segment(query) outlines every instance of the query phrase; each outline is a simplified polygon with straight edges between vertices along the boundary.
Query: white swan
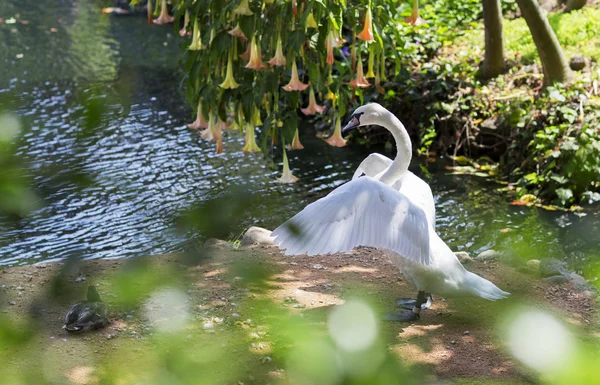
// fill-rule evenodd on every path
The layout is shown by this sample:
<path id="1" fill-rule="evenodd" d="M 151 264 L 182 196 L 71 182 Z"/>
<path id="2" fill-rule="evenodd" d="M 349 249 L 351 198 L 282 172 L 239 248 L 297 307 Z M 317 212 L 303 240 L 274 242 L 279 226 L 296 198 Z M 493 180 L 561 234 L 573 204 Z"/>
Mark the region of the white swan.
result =
<path id="1" fill-rule="evenodd" d="M 342 132 L 346 134 L 360 126 L 369 125 L 380 125 L 389 130 L 395 138 L 398 151 L 396 158 L 390 163 L 388 158 L 378 154 L 363 160 L 353 180 L 337 188 L 328 195 L 310 204 L 292 218 L 273 231 L 272 235 L 281 249 L 286 249 L 285 255 L 297 255 L 306 253 L 310 255 L 334 253 L 349 250 L 359 245 L 381 248 L 402 271 L 405 277 L 419 292 L 411 311 L 399 313 L 389 319 L 409 321 L 420 318 L 421 307 L 427 300 L 427 295 L 432 293 L 450 297 L 470 295 L 490 300 L 502 299 L 510 295 L 487 280 L 466 270 L 451 250 L 435 232 L 435 208 L 430 188 L 424 181 L 408 171 L 412 152 L 410 139 L 403 125 L 394 115 L 378 104 L 372 103 L 358 108 Z M 359 178 L 361 173 L 368 175 Z"/>

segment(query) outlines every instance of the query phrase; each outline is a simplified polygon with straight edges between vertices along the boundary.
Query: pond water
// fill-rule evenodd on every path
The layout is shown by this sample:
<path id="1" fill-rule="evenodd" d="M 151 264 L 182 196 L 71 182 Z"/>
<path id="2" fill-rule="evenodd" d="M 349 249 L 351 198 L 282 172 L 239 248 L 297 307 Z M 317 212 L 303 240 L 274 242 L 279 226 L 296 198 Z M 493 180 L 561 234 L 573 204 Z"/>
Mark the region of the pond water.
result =
<path id="1" fill-rule="evenodd" d="M 354 169 L 371 150 L 357 147 L 333 148 L 316 138 L 314 128 L 308 123 L 302 127 L 301 138 L 306 150 L 290 152 L 292 172 L 301 179 L 294 186 L 275 183 L 281 165 L 269 163 L 261 154 L 243 155 L 243 138 L 235 133 L 225 133 L 224 154 L 216 155 L 213 142 L 204 142 L 184 125 L 192 120 L 192 110 L 186 105 L 180 87 L 182 75 L 179 70 L 180 40 L 169 26 L 147 26 L 144 17 L 103 15 L 97 2 L 90 0 L 66 0 L 40 5 L 37 0 L 5 0 L 0 3 L 0 84 L 0 110 L 14 111 L 22 118 L 23 132 L 16 155 L 25 164 L 41 206 L 23 219 L 0 218 L 0 265 L 27 264 L 73 257 L 86 259 L 130 257 L 183 250 L 193 240 L 208 234 L 197 231 L 179 232 L 173 223 L 179 212 L 214 199 L 226 206 L 229 186 L 243 186 L 248 196 L 255 197 L 252 206 L 238 213 L 225 237 L 236 238 L 251 224 L 273 228 L 311 202 L 351 178 Z M 413 160 L 414 171 L 429 182 L 436 198 L 439 232 L 452 248 L 474 254 L 490 248 L 514 250 L 526 258 L 558 257 L 567 261 L 572 268 L 592 278 L 600 257 L 600 209 L 588 208 L 584 216 L 509 205 L 496 186 L 476 177 L 447 175 L 441 161 L 426 166 Z M 218 218 L 219 208 L 209 212 Z"/>

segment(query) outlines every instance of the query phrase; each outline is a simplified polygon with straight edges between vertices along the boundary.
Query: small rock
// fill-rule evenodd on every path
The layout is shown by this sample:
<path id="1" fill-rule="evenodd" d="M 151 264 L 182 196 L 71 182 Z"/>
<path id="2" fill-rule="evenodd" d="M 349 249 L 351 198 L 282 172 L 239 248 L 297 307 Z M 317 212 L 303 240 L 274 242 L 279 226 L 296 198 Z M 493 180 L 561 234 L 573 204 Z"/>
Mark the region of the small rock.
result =
<path id="1" fill-rule="evenodd" d="M 81 282 L 85 282 L 86 280 L 86 278 L 82 276 L 77 277 L 74 281 L 74 282 L 78 283 Z"/>
<path id="2" fill-rule="evenodd" d="M 266 356 L 261 359 L 261 361 L 263 364 L 267 363 L 272 362 L 272 358 L 270 356 Z"/>
<path id="3" fill-rule="evenodd" d="M 541 260 L 539 267 L 539 273 L 542 278 L 551 277 L 559 275 L 569 276 L 569 272 L 566 267 L 564 262 L 559 260 L 555 258 L 549 258 Z"/>
<path id="4" fill-rule="evenodd" d="M 467 329 L 467 331 L 465 331 L 464 330 L 463 335 L 470 335 L 470 333 Z"/>
<path id="5" fill-rule="evenodd" d="M 457 257 L 462 264 L 466 264 L 472 261 L 473 260 L 469 255 L 467 252 L 455 252 L 456 257 Z"/>
<path id="6" fill-rule="evenodd" d="M 584 57 L 580 56 L 574 56 L 570 58 L 569 64 L 570 68 L 575 71 L 579 71 L 583 70 L 586 66 L 586 60 Z"/>
<path id="7" fill-rule="evenodd" d="M 211 249 L 229 249 L 234 248 L 232 244 L 226 241 L 214 238 L 209 238 L 204 244 L 204 248 Z"/>
<path id="8" fill-rule="evenodd" d="M 12 301 L 10 301 L 9 304 L 12 305 L 16 305 L 16 302 Z"/>
<path id="9" fill-rule="evenodd" d="M 107 334 L 106 337 L 106 339 L 111 339 L 115 336 L 112 334 Z"/>
<path id="10" fill-rule="evenodd" d="M 270 236 L 271 231 L 260 227 L 252 226 L 247 231 L 244 235 L 241 241 L 241 246 L 264 245 L 272 245 L 275 238 Z"/>
<path id="11" fill-rule="evenodd" d="M 543 278 L 543 281 L 553 285 L 558 285 L 563 284 L 568 282 L 568 280 L 565 276 L 561 275 L 556 275 L 554 276 Z"/>
<path id="12" fill-rule="evenodd" d="M 526 267 L 532 270 L 539 271 L 539 266 L 540 268 L 541 261 L 536 259 L 533 259 L 528 261 L 527 260 Z"/>
<path id="13" fill-rule="evenodd" d="M 323 265 L 319 264 L 313 264 L 311 268 L 316 270 L 320 270 L 325 269 Z"/>
<path id="14" fill-rule="evenodd" d="M 133 315 L 129 314 L 128 314 L 124 317 L 127 319 L 133 319 L 134 318 Z"/>
<path id="15" fill-rule="evenodd" d="M 476 259 L 482 261 L 486 261 L 495 260 L 499 259 L 502 255 L 503 254 L 493 249 L 489 249 L 489 250 L 484 251 L 478 255 L 477 255 Z"/>
<path id="16" fill-rule="evenodd" d="M 452 339 L 451 344 L 455 345 L 453 344 L 456 344 L 457 341 L 453 340 Z"/>
<path id="17" fill-rule="evenodd" d="M 293 307 L 296 308 L 306 308 L 306 305 L 302 304 L 294 304 Z"/>

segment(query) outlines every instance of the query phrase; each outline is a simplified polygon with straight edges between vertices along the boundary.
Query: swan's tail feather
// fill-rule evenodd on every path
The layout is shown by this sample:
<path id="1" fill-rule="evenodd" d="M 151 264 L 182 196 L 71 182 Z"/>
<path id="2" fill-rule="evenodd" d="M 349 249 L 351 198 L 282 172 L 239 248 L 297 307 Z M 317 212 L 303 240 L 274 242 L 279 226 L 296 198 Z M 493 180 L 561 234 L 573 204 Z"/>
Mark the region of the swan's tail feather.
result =
<path id="1" fill-rule="evenodd" d="M 491 282 L 471 272 L 467 272 L 466 281 L 467 285 L 470 289 L 473 294 L 482 298 L 493 301 L 506 298 L 511 294 L 504 291 L 499 288 Z"/>

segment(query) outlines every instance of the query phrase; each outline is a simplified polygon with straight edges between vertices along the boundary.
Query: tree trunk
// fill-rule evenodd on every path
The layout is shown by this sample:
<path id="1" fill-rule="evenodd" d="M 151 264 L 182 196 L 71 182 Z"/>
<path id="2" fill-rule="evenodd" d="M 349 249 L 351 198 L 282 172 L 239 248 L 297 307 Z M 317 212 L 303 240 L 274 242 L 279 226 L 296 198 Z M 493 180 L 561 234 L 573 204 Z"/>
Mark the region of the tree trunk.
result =
<path id="1" fill-rule="evenodd" d="M 565 56 L 553 30 L 551 28 L 547 18 L 542 9 L 536 0 L 516 0 L 518 5 L 531 33 L 539 55 L 542 64 L 544 76 L 544 84 L 549 85 L 555 82 L 567 82 L 571 79 L 572 74 Z"/>
<path id="2" fill-rule="evenodd" d="M 574 10 L 577 10 L 582 8 L 586 5 L 587 1 L 588 0 L 567 0 L 566 5 L 567 3 L 566 12 L 570 12 Z"/>
<path id="3" fill-rule="evenodd" d="M 486 78 L 492 78 L 498 76 L 504 69 L 504 50 L 502 26 L 502 17 L 500 0 L 483 0 L 483 16 L 485 31 L 485 57 L 481 67 L 481 75 Z"/>

